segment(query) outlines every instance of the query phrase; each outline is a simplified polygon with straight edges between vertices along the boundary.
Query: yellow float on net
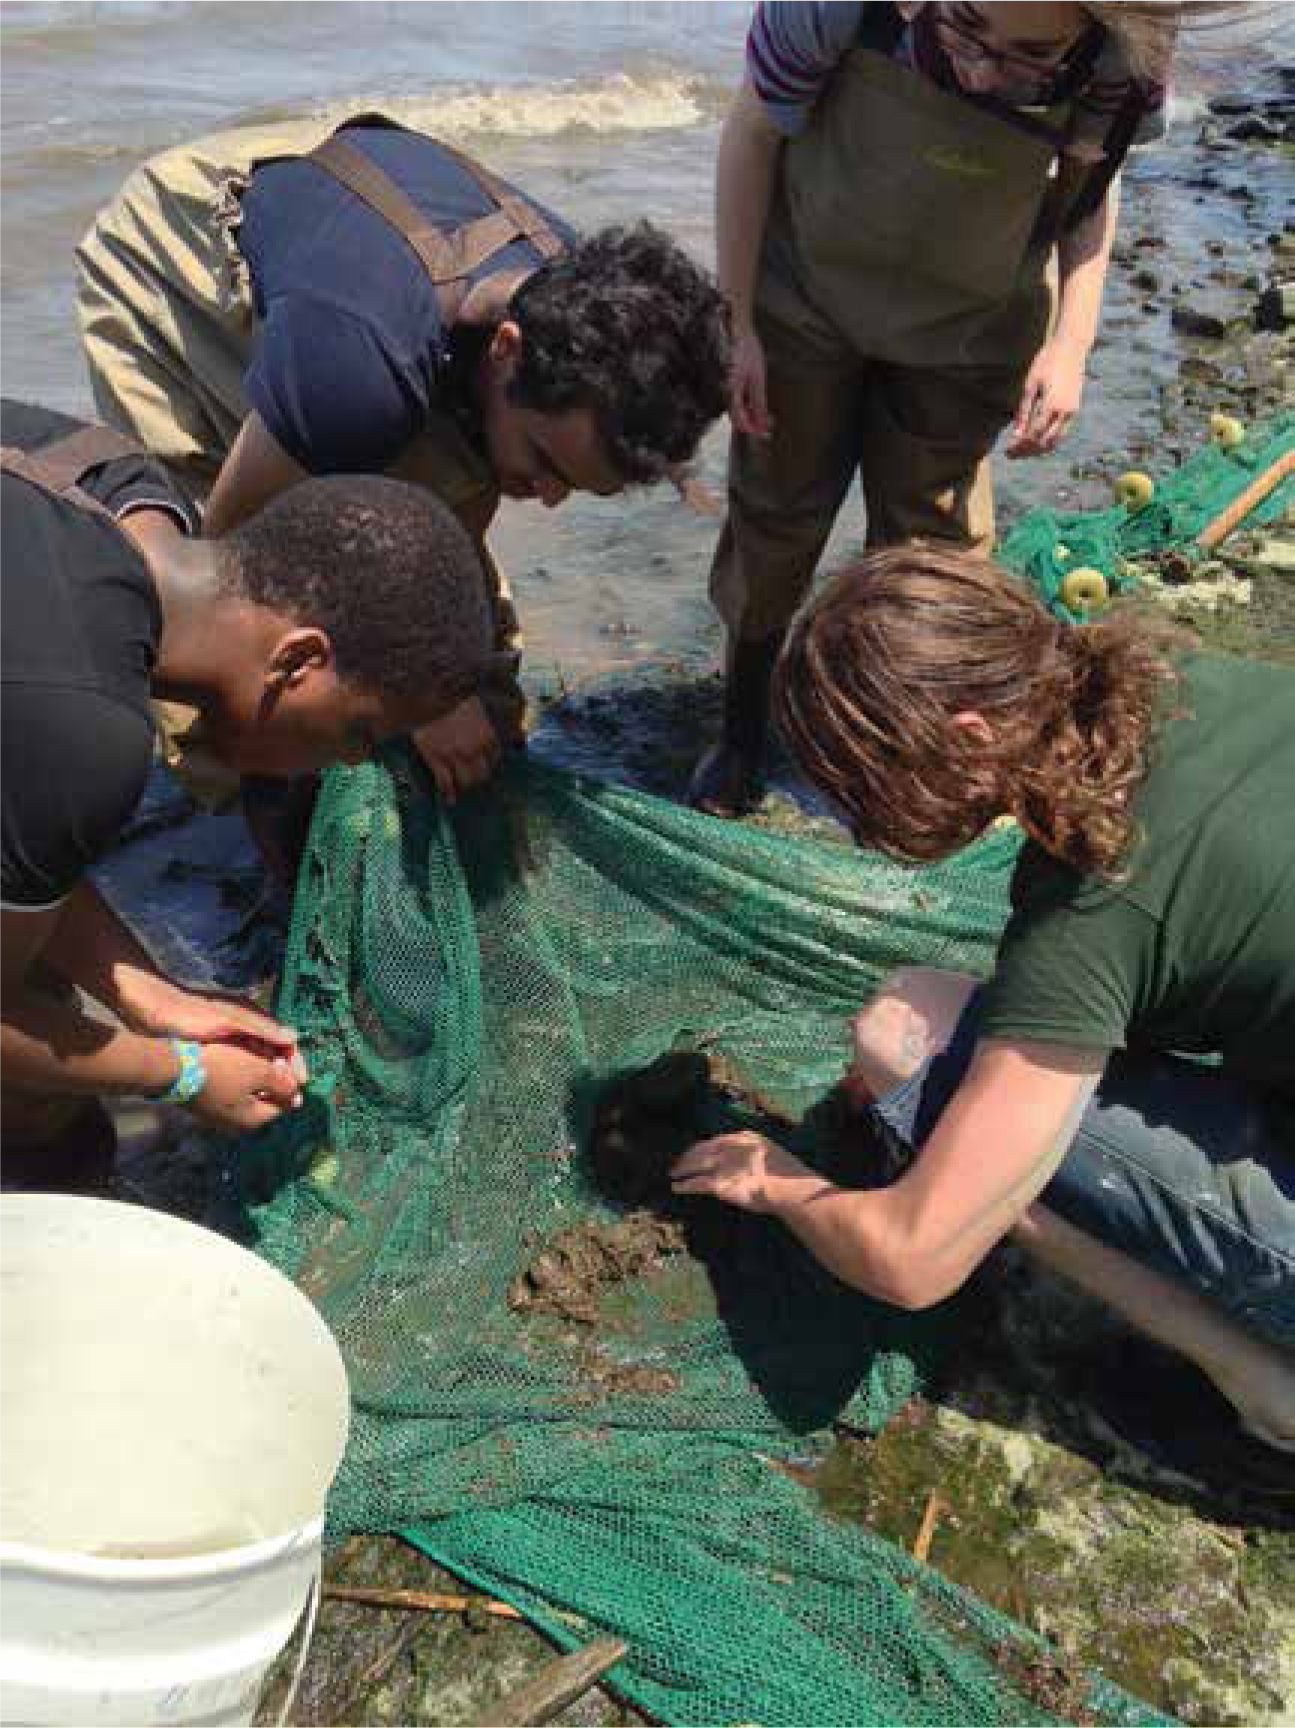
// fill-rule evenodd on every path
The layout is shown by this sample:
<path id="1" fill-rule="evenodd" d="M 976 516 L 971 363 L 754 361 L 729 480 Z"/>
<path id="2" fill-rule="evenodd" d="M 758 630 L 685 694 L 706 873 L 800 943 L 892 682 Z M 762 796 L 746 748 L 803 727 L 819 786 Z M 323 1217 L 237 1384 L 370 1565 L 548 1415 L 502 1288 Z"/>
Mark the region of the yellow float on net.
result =
<path id="1" fill-rule="evenodd" d="M 1143 471 L 1130 470 L 1123 473 L 1114 481 L 1113 490 L 1119 502 L 1133 512 L 1142 508 L 1150 501 L 1154 494 L 1154 481 Z"/>
<path id="2" fill-rule="evenodd" d="M 1245 429 L 1243 423 L 1235 417 L 1219 412 L 1210 415 L 1209 428 L 1212 441 L 1221 449 L 1227 450 L 1235 447 L 1242 442 L 1245 436 Z"/>
<path id="3" fill-rule="evenodd" d="M 1090 567 L 1079 567 L 1068 572 L 1060 586 L 1060 598 L 1071 612 L 1083 615 L 1102 609 L 1109 599 L 1109 588 L 1105 577 L 1101 571 Z"/>

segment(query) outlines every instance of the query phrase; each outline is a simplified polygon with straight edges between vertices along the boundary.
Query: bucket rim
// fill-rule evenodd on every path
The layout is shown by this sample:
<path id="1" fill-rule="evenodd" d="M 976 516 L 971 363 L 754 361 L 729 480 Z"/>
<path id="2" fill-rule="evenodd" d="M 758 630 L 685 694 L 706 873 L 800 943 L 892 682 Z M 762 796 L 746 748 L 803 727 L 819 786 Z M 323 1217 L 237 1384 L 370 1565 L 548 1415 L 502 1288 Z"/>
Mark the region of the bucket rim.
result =
<path id="1" fill-rule="evenodd" d="M 100 1556 L 35 1544 L 0 1540 L 0 1572 L 20 1570 L 71 1579 L 145 1584 L 173 1582 L 193 1583 L 257 1569 L 321 1547 L 325 1519 L 323 1514 L 278 1536 L 199 1554 L 150 1559 L 124 1556 Z"/>

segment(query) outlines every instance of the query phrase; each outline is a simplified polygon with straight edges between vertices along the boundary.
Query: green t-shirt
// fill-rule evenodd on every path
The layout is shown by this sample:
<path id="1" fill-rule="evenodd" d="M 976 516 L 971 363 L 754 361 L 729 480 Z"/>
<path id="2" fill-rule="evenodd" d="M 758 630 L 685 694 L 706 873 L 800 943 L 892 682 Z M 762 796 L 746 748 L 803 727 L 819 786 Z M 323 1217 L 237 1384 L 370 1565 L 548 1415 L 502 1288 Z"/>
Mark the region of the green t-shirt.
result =
<path id="1" fill-rule="evenodd" d="M 1013 879 L 1013 907 L 980 1021 L 981 1036 L 1103 1049 L 1136 1048 L 1219 1055 L 1225 1065 L 1266 1087 L 1295 1097 L 1295 668 L 1195 655 L 1184 662 L 1168 718 L 1153 744 L 1148 772 L 1134 799 L 1135 842 L 1127 869 L 1117 882 L 1083 875 L 1027 843 Z"/>

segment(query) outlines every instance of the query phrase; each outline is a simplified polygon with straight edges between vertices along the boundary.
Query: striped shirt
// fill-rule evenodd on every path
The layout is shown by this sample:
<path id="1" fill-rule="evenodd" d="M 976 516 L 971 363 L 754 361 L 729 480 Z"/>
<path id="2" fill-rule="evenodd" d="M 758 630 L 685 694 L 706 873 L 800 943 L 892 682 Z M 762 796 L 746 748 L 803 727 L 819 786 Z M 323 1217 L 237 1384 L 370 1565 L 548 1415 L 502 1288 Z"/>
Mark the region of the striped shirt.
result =
<path id="1" fill-rule="evenodd" d="M 867 0 L 758 0 L 748 35 L 745 60 L 749 79 L 771 120 L 788 136 L 801 131 L 841 60 L 857 42 Z M 1147 143 L 1164 135 L 1164 88 L 1132 76 L 1119 41 L 1107 36 L 1089 76 L 1075 95 L 1074 125 L 1064 153 L 1089 161 L 1100 159 L 1112 121 L 1133 92 L 1143 105 L 1132 143 Z M 899 9 L 911 21 L 896 45 L 896 58 L 920 71 L 925 71 L 915 47 L 913 20 L 923 7 L 910 5 Z"/>

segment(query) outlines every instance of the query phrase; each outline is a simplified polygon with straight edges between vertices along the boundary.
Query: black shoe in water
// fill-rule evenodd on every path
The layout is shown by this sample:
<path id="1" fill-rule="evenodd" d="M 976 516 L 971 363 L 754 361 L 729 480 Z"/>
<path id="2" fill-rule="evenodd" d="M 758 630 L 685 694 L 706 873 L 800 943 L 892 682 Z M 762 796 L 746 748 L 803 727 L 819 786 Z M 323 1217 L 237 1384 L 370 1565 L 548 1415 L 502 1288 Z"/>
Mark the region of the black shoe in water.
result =
<path id="1" fill-rule="evenodd" d="M 717 816 L 733 818 L 749 814 L 761 804 L 767 792 L 767 777 L 763 751 L 757 756 L 721 741 L 705 753 L 695 769 L 688 789 L 688 803 L 692 807 Z"/>

